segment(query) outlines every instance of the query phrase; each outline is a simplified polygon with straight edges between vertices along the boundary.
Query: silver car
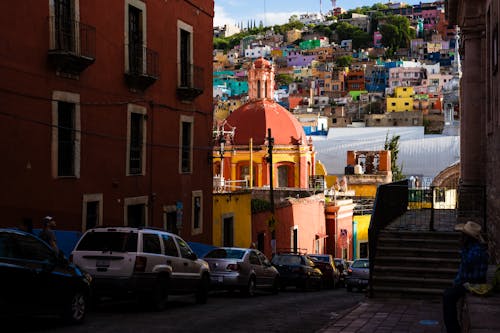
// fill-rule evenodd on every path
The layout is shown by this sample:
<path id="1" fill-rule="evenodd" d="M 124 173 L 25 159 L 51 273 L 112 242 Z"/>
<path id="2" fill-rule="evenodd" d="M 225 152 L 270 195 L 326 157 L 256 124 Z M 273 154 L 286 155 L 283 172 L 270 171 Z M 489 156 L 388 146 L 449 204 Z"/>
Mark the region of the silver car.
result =
<path id="1" fill-rule="evenodd" d="M 211 285 L 216 289 L 221 289 L 232 290 L 237 289 L 248 296 L 254 296 L 256 289 L 269 289 L 276 293 L 279 289 L 279 273 L 262 252 L 255 249 L 227 247 L 213 249 L 202 258 L 209 264 L 211 275 Z"/>
<path id="2" fill-rule="evenodd" d="M 369 279 L 369 259 L 356 259 L 348 269 L 348 274 L 345 281 L 346 285 L 347 291 L 352 291 L 353 287 L 358 288 L 356 289 L 361 290 L 367 288 Z"/>

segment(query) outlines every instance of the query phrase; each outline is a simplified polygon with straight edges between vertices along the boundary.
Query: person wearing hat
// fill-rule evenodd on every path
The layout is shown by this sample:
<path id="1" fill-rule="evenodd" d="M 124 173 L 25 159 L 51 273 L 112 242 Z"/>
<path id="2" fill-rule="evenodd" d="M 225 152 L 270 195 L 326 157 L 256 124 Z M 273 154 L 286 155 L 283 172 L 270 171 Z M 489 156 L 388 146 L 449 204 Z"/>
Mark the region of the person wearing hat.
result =
<path id="1" fill-rule="evenodd" d="M 469 221 L 464 224 L 457 224 L 454 229 L 461 232 L 462 238 L 461 260 L 459 268 L 452 287 L 445 289 L 443 297 L 443 312 L 444 322 L 448 333 L 457 333 L 461 332 L 461 326 L 458 319 L 457 310 L 457 302 L 465 295 L 466 291 L 464 284 L 469 283 L 481 284 L 486 282 L 486 277 L 488 265 L 489 257 L 486 244 L 481 234 L 481 227 L 477 222 Z"/>
<path id="2" fill-rule="evenodd" d="M 56 237 L 53 228 L 55 228 L 56 224 L 56 222 L 53 217 L 49 216 L 47 216 L 42 219 L 43 228 L 41 232 L 39 233 L 39 237 L 54 249 L 57 254 L 58 250 L 58 249 Z"/>

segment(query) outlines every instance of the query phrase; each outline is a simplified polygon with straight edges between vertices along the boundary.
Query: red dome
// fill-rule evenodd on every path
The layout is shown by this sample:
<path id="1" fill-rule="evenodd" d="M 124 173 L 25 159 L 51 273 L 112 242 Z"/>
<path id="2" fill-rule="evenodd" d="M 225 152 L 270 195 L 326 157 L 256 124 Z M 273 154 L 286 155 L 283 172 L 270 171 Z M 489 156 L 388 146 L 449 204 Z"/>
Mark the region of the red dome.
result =
<path id="1" fill-rule="evenodd" d="M 270 128 L 272 137 L 274 137 L 274 144 L 279 145 L 296 145 L 302 142 L 306 144 L 306 136 L 302 127 L 298 120 L 287 110 L 277 103 L 268 99 L 262 99 L 249 102 L 243 105 L 231 113 L 227 119 L 227 124 L 236 128 L 234 138 L 234 145 L 248 145 L 251 137 L 253 140 L 253 144 L 258 145 L 264 144 L 268 133 L 268 128 Z"/>

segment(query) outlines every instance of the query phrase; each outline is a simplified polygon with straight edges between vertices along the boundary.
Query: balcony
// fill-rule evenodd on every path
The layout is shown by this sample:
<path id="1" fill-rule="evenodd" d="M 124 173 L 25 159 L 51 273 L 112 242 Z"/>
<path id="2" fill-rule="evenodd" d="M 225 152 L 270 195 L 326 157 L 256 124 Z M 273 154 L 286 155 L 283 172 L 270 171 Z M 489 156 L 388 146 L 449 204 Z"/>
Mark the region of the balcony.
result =
<path id="1" fill-rule="evenodd" d="M 141 45 L 140 46 L 128 45 L 128 69 L 125 73 L 125 80 L 127 85 L 132 89 L 144 91 L 159 78 L 159 57 L 157 52 Z"/>
<path id="2" fill-rule="evenodd" d="M 177 96 L 180 100 L 187 101 L 193 101 L 197 97 L 203 93 L 204 89 L 204 73 L 203 68 L 191 64 L 180 62 L 178 64 L 179 74 L 179 78 L 177 90 Z"/>
<path id="3" fill-rule="evenodd" d="M 49 62 L 57 71 L 71 74 L 78 75 L 95 61 L 96 37 L 96 31 L 94 27 L 74 20 L 67 20 L 52 16 L 49 17 L 50 39 L 50 44 L 48 54 L 48 58 Z"/>

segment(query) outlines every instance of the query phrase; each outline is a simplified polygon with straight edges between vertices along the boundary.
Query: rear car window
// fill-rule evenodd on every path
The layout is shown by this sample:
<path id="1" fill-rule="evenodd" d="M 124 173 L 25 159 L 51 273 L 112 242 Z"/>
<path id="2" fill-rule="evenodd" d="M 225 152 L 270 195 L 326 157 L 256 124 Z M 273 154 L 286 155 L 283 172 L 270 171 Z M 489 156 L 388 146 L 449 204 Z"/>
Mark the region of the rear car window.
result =
<path id="1" fill-rule="evenodd" d="M 356 260 L 358 261 L 354 261 L 351 267 L 356 268 L 369 268 L 369 262 L 366 260 Z"/>
<path id="2" fill-rule="evenodd" d="M 159 238 L 157 234 L 150 234 L 144 233 L 143 236 L 143 253 L 161 254 L 161 247 Z"/>
<path id="3" fill-rule="evenodd" d="M 83 237 L 76 249 L 80 251 L 103 251 L 126 252 L 137 252 L 137 244 L 138 234 L 129 232 L 88 232 Z"/>
<path id="4" fill-rule="evenodd" d="M 206 253 L 205 258 L 211 258 L 230 259 L 242 259 L 245 253 L 246 252 L 242 250 L 224 249 L 214 249 L 207 254 Z"/>
<path id="5" fill-rule="evenodd" d="M 319 261 L 327 263 L 329 263 L 329 258 L 325 256 L 310 256 L 311 258 L 316 260 Z"/>
<path id="6" fill-rule="evenodd" d="M 288 256 L 290 255 L 280 256 L 278 255 L 273 258 L 272 261 L 273 264 L 282 265 L 301 265 L 302 263 L 301 257 L 299 256 Z"/>

